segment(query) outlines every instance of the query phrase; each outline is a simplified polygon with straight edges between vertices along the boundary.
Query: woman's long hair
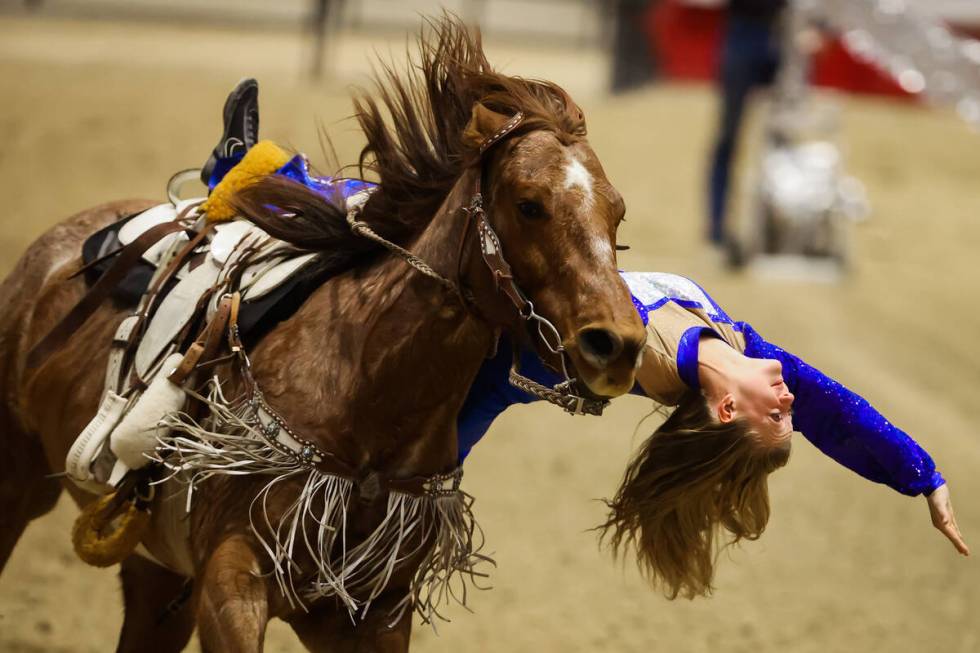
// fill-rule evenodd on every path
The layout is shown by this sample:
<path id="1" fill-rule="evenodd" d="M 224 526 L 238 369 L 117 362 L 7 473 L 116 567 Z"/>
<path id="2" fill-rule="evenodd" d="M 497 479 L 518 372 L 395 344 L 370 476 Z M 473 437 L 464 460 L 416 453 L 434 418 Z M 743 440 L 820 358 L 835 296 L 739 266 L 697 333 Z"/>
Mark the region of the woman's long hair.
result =
<path id="1" fill-rule="evenodd" d="M 609 508 L 608 520 L 598 528 L 602 541 L 608 541 L 617 555 L 635 548 L 639 568 L 672 599 L 679 595 L 690 598 L 711 593 L 715 562 L 720 551 L 742 539 L 756 540 L 765 529 L 770 513 L 767 479 L 769 473 L 786 464 L 790 447 L 762 447 L 742 420 L 722 424 L 712 418 L 705 400 L 700 393 L 692 391 L 687 394 L 669 417 L 644 443 L 628 466 L 620 488 L 612 500 L 606 502 Z"/>

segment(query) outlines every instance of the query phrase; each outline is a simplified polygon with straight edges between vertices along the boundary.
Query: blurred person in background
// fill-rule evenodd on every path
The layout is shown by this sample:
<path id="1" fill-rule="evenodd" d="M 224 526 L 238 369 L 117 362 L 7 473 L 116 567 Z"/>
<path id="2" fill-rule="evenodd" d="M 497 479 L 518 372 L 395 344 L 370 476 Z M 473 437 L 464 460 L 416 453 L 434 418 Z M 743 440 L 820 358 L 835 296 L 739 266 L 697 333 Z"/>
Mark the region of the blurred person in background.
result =
<path id="1" fill-rule="evenodd" d="M 323 74 L 323 66 L 327 40 L 329 35 L 337 29 L 339 18 L 346 4 L 346 0 L 313 0 L 312 6 L 309 18 L 309 26 L 313 39 L 313 48 L 311 72 L 312 79 L 320 79 Z"/>
<path id="2" fill-rule="evenodd" d="M 615 3 L 611 89 L 612 93 L 617 94 L 638 88 L 654 80 L 656 76 L 656 64 L 645 28 L 645 23 L 652 1 L 648 0 L 619 0 Z"/>
<path id="3" fill-rule="evenodd" d="M 722 245 L 725 238 L 725 216 L 729 193 L 731 169 L 746 102 L 753 89 L 770 86 L 773 82 L 781 60 L 780 20 L 787 0 L 729 0 L 726 23 L 721 47 L 718 75 L 718 87 L 721 102 L 718 126 L 712 151 L 708 180 L 708 241 L 715 245 Z"/>

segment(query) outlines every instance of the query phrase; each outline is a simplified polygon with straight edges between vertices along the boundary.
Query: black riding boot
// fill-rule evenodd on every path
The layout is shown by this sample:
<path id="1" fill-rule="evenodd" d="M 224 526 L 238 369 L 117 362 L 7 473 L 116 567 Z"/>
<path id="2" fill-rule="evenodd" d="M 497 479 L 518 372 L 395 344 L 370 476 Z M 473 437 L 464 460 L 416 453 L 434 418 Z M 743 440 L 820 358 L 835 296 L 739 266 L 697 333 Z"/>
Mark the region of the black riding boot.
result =
<path id="1" fill-rule="evenodd" d="M 220 159 L 228 159 L 237 155 L 242 155 L 257 142 L 259 122 L 258 103 L 258 84 L 255 79 L 245 78 L 238 83 L 226 100 L 223 111 L 224 133 L 201 171 L 201 180 L 207 186 Z"/>

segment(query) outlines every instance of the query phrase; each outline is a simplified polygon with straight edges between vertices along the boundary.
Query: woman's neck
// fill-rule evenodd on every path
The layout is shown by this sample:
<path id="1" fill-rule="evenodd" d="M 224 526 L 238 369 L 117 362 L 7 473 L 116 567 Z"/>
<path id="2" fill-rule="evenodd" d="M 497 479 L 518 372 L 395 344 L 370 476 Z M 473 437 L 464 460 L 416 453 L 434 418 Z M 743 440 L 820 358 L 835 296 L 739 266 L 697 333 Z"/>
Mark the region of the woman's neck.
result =
<path id="1" fill-rule="evenodd" d="M 720 338 L 704 332 L 700 337 L 698 347 L 698 375 L 702 390 L 709 397 L 718 396 L 728 391 L 740 377 L 747 373 L 751 360 Z"/>

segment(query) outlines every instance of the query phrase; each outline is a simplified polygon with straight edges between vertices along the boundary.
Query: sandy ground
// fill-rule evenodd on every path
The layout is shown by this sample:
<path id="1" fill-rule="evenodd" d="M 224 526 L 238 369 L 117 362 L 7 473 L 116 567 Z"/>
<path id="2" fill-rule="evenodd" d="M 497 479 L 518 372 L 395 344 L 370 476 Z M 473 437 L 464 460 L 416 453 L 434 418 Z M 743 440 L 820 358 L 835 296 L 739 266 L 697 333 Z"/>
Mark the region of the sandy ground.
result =
<path id="1" fill-rule="evenodd" d="M 798 653 L 836 651 L 939 651 L 965 653 L 980 650 L 980 573 L 975 559 L 960 559 L 931 526 L 925 503 L 866 482 L 824 457 L 800 437 L 790 467 L 771 478 L 774 516 L 765 537 L 725 556 L 711 600 L 668 602 L 645 585 L 631 564 L 614 564 L 588 530 L 604 515 L 597 498 L 611 495 L 633 446 L 652 426 L 635 427 L 650 405 L 629 397 L 616 402 L 603 420 L 567 417 L 546 406 L 515 407 L 498 422 L 468 462 L 466 483 L 498 564 L 491 591 L 472 596 L 473 615 L 457 609 L 436 636 L 429 628 L 416 628 L 415 651 L 710 651 Z M 850 168 L 869 188 L 875 216 L 856 230 L 853 274 L 840 283 L 793 282 L 730 274 L 699 243 L 702 172 L 715 107 L 707 88 L 667 87 L 616 99 L 601 96 L 603 60 L 594 53 L 490 46 L 490 55 L 512 70 L 551 78 L 576 90 L 588 116 L 592 142 L 630 207 L 622 239 L 634 247 L 621 259 L 624 268 L 681 272 L 700 280 L 732 315 L 752 322 L 762 333 L 860 391 L 929 449 L 950 482 L 964 536 L 980 552 L 980 433 L 974 421 L 980 377 L 977 247 L 980 243 L 979 138 L 947 114 L 879 101 L 845 100 L 843 135 Z M 350 112 L 344 85 L 365 71 L 366 36 L 347 38 L 333 50 L 341 62 L 330 81 L 313 87 L 295 72 L 302 48 L 284 34 L 260 35 L 237 31 L 182 31 L 174 27 L 2 19 L 0 23 L 0 186 L 5 201 L 0 216 L 0 272 L 6 272 L 26 245 L 48 226 L 73 212 L 110 198 L 163 196 L 164 182 L 176 169 L 201 165 L 220 130 L 218 120 L 223 96 L 240 75 L 257 74 L 262 84 L 263 135 L 317 154 L 316 119 L 331 126 L 341 160 L 351 160 L 360 141 L 349 124 L 333 124 Z M 122 618 L 115 573 L 87 567 L 73 555 L 67 535 L 75 510 L 65 499 L 51 515 L 31 525 L 0 580 L 0 651 L 106 651 L 113 647 Z M 271 651 L 301 650 L 287 627 L 274 622 L 267 641 Z"/>

